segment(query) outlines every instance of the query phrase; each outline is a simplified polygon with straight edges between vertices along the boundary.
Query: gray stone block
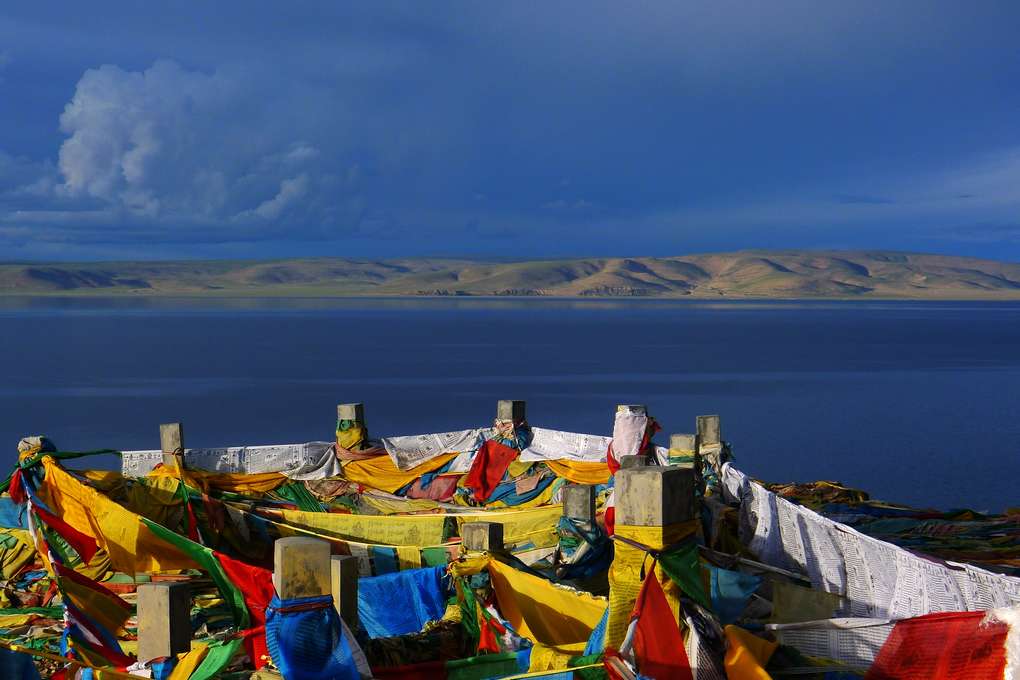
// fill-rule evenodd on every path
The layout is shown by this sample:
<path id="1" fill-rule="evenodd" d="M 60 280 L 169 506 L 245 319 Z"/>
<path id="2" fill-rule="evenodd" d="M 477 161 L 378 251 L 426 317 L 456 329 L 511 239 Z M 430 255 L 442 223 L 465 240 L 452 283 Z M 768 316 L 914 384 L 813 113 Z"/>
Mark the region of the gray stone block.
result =
<path id="1" fill-rule="evenodd" d="M 669 448 L 674 449 L 695 452 L 697 449 L 697 435 L 693 434 L 671 434 L 669 442 L 670 442 Z"/>
<path id="2" fill-rule="evenodd" d="M 522 400 L 499 400 L 497 403 L 497 411 L 496 420 L 508 420 L 517 423 L 522 422 L 526 420 L 526 402 Z"/>
<path id="3" fill-rule="evenodd" d="M 141 661 L 173 656 L 190 650 L 192 635 L 190 620 L 191 600 L 191 585 L 185 582 L 156 582 L 140 584 L 137 589 L 138 657 Z"/>
<path id="4" fill-rule="evenodd" d="M 499 552 L 504 549 L 503 530 L 503 525 L 496 522 L 469 522 L 462 525 L 461 530 L 461 535 L 464 548 L 469 551 Z"/>
<path id="5" fill-rule="evenodd" d="M 324 540 L 308 537 L 288 537 L 275 540 L 274 547 L 274 562 L 273 583 L 281 599 L 289 599 L 324 595 L 332 593 L 330 574 L 330 544 Z"/>
<path id="6" fill-rule="evenodd" d="M 563 515 L 592 525 L 594 524 L 596 515 L 595 506 L 595 488 L 591 485 L 571 484 L 563 486 Z"/>
<path id="7" fill-rule="evenodd" d="M 704 415 L 696 417 L 696 422 L 698 438 L 701 445 L 712 445 L 722 442 L 720 417 L 717 415 Z"/>
<path id="8" fill-rule="evenodd" d="M 648 457 L 642 453 L 637 455 L 630 455 L 624 456 L 619 460 L 621 469 L 641 468 L 649 465 Z"/>
<path id="9" fill-rule="evenodd" d="M 363 423 L 365 419 L 364 414 L 364 407 L 363 403 L 348 403 L 337 405 L 337 415 L 339 420 L 348 420 Z"/>
<path id="10" fill-rule="evenodd" d="M 638 415 L 647 415 L 647 406 L 634 404 L 621 404 L 617 406 L 617 412 L 627 412 Z"/>
<path id="11" fill-rule="evenodd" d="M 334 605 L 338 613 L 352 630 L 357 628 L 358 622 L 358 590 L 359 568 L 358 557 L 350 555 L 332 555 L 330 561 L 331 591 L 333 595 Z"/>
<path id="12" fill-rule="evenodd" d="M 695 518 L 695 474 L 692 468 L 684 466 L 649 466 L 641 468 L 620 469 L 615 476 L 615 520 L 617 524 L 640 526 L 666 526 Z"/>

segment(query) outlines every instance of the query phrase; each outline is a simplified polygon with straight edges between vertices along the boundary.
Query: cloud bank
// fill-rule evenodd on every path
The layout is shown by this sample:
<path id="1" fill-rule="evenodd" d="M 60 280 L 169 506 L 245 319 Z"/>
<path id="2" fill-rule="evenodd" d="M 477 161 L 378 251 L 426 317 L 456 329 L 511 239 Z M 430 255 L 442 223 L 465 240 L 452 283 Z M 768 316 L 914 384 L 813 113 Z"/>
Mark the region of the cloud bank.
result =
<path id="1" fill-rule="evenodd" d="M 1020 11 L 1000 8 L 965 12 L 952 3 L 825 7 L 793 0 L 760 8 L 722 3 L 652 4 L 637 11 L 610 3 L 550 3 L 540 12 L 513 6 L 432 11 L 399 5 L 281 9 L 273 3 L 228 1 L 215 7 L 197 4 L 160 15 L 126 5 L 103 16 L 68 2 L 58 14 L 30 8 L 0 8 L 0 95 L 16 104 L 0 111 L 0 242 L 9 257 L 139 257 L 347 253 L 360 255 L 503 254 L 522 255 L 654 254 L 747 247 L 886 247 L 949 250 L 1020 257 L 1020 130 L 1015 127 L 1020 71 L 1010 30 Z"/>

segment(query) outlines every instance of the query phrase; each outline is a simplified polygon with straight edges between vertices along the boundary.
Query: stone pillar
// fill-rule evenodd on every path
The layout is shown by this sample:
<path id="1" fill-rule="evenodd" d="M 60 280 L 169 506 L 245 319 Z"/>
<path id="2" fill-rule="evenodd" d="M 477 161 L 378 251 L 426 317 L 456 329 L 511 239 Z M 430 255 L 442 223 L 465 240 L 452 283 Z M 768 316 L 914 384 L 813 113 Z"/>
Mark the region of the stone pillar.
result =
<path id="1" fill-rule="evenodd" d="M 162 457 L 162 461 L 165 466 L 179 468 L 183 466 L 184 443 L 183 436 L 183 427 L 182 423 L 160 424 L 160 436 Z"/>
<path id="2" fill-rule="evenodd" d="M 326 595 L 331 593 L 330 545 L 327 541 L 310 537 L 288 537 L 275 540 L 274 548 L 274 561 L 273 584 L 281 600 Z"/>
<path id="3" fill-rule="evenodd" d="M 333 595 L 334 606 L 344 621 L 353 631 L 357 628 L 359 620 L 358 615 L 358 590 L 359 568 L 358 557 L 350 555 L 332 555 L 330 561 L 331 591 Z"/>
<path id="4" fill-rule="evenodd" d="M 690 466 L 647 466 L 619 470 L 615 476 L 615 535 L 654 550 L 661 550 L 679 542 L 697 531 L 695 491 L 695 470 Z M 613 563 L 609 573 L 610 591 L 610 608 L 606 637 L 607 646 L 619 648 L 625 637 L 634 603 L 642 585 L 641 577 L 642 565 L 648 564 L 646 551 L 621 540 L 615 542 Z M 661 566 L 657 565 L 654 574 L 660 581 L 671 608 L 676 615 L 679 607 L 679 587 L 663 576 Z"/>
<path id="5" fill-rule="evenodd" d="M 510 421 L 514 423 L 520 423 L 526 421 L 526 402 L 522 400 L 499 400 L 497 403 L 497 411 L 496 420 L 506 421 Z"/>
<path id="6" fill-rule="evenodd" d="M 185 582 L 156 582 L 140 584 L 137 588 L 138 659 L 144 662 L 163 657 L 172 657 L 190 650 L 192 635 L 190 619 L 191 601 L 191 585 Z"/>
<path id="7" fill-rule="evenodd" d="M 627 525 L 645 527 L 663 527 L 688 521 L 695 518 L 695 477 L 693 469 L 685 466 L 647 466 L 639 468 L 622 469 L 615 475 L 615 521 L 617 525 Z"/>
<path id="8" fill-rule="evenodd" d="M 696 420 L 698 434 L 697 439 L 697 454 L 700 471 L 703 477 L 713 476 L 717 477 L 721 476 L 721 469 L 727 455 L 724 451 L 725 445 L 722 439 L 720 417 L 716 415 L 709 415 L 705 416 L 698 416 Z"/>
<path id="9" fill-rule="evenodd" d="M 716 415 L 705 415 L 703 416 L 697 416 L 696 421 L 697 433 L 699 444 L 703 446 L 708 446 L 722 444 L 720 416 Z"/>
<path id="10" fill-rule="evenodd" d="M 697 453 L 699 448 L 698 437 L 696 434 L 671 434 L 669 442 L 669 463 L 687 466 L 695 466 Z"/>
<path id="11" fill-rule="evenodd" d="M 595 490 L 594 486 L 569 483 L 563 487 L 562 495 L 563 501 L 563 515 L 583 523 L 590 528 L 594 526 L 596 518 L 595 501 Z"/>
<path id="12" fill-rule="evenodd" d="M 629 469 L 647 467 L 650 463 L 647 456 L 643 455 L 626 455 L 619 460 L 621 469 Z"/>
<path id="13" fill-rule="evenodd" d="M 364 409 L 363 403 L 348 403 L 337 405 L 337 416 L 339 420 L 345 420 L 354 421 L 360 424 L 364 424 L 365 420 Z"/>
<path id="14" fill-rule="evenodd" d="M 618 412 L 628 412 L 637 415 L 647 415 L 647 405 L 629 404 L 618 404 L 616 410 Z"/>
<path id="15" fill-rule="evenodd" d="M 502 552 L 504 548 L 503 525 L 497 522 L 466 522 L 461 527 L 462 544 L 465 551 L 474 552 L 480 551 L 485 552 Z"/>

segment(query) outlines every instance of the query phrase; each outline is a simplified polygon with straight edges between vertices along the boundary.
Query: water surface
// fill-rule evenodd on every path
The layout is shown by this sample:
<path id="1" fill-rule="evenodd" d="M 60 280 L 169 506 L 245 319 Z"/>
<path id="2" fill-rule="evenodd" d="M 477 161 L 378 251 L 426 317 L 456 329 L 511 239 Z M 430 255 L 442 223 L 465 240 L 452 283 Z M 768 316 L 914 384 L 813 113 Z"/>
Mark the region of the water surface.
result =
<path id="1" fill-rule="evenodd" d="M 181 420 L 190 447 L 330 439 L 337 402 L 365 401 L 369 427 L 374 434 L 410 434 L 478 426 L 493 416 L 497 398 L 527 399 L 529 420 L 537 426 L 608 434 L 615 403 L 646 403 L 667 432 L 691 432 L 696 414 L 718 413 L 742 469 L 771 481 L 833 479 L 864 488 L 879 498 L 915 504 L 997 510 L 1020 503 L 1020 304 L 883 302 L 761 303 L 665 301 L 457 300 L 233 300 L 0 298 L 0 429 L 0 465 L 13 465 L 15 445 L 22 435 L 46 433 L 63 449 L 158 448 L 158 423 Z"/>

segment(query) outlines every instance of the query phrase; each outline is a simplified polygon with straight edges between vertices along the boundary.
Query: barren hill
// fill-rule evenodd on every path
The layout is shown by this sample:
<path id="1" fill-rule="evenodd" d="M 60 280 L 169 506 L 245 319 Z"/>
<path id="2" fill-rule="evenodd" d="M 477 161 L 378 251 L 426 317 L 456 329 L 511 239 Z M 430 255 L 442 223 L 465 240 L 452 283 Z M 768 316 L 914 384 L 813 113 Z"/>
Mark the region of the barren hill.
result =
<path id="1" fill-rule="evenodd" d="M 521 261 L 517 262 L 414 258 L 385 260 L 328 258 L 293 259 L 269 261 L 205 261 L 18 264 L 0 264 L 0 295 L 94 295 L 98 294 L 264 296 L 404 296 L 411 295 L 624 297 L 629 296 L 716 298 L 847 298 L 1020 299 L 1020 264 L 960 257 L 880 251 L 747 251 L 667 257 L 593 258 Z"/>

